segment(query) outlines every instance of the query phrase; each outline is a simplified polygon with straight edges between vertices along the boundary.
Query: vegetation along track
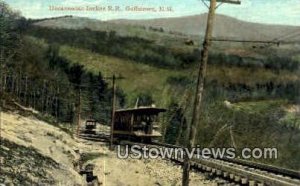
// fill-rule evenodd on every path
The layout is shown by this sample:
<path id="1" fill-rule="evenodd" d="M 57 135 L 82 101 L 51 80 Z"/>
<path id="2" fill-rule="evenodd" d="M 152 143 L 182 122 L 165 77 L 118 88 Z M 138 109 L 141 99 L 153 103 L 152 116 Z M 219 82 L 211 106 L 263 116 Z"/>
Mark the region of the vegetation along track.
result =
<path id="1" fill-rule="evenodd" d="M 191 160 L 191 166 L 194 170 L 204 172 L 209 172 L 213 176 L 220 177 L 231 182 L 236 183 L 242 185 L 249 185 L 254 186 L 258 185 L 291 186 L 296 186 L 300 185 L 300 173 L 296 171 L 280 168 L 264 164 L 244 160 L 234 159 L 222 159 L 208 158 L 210 159 L 202 158 L 195 158 Z M 121 141 L 121 145 L 127 145 L 131 146 L 135 145 L 144 146 L 158 148 L 183 148 L 179 146 L 157 142 L 153 142 L 150 144 L 139 143 L 127 141 Z M 100 136 L 92 134 L 86 134 L 84 135 L 80 135 L 80 137 L 87 140 L 96 141 L 108 141 L 109 134 Z M 169 160 L 179 163 L 183 163 L 183 159 L 174 156 Z M 142 150 L 142 148 L 139 149 Z"/>

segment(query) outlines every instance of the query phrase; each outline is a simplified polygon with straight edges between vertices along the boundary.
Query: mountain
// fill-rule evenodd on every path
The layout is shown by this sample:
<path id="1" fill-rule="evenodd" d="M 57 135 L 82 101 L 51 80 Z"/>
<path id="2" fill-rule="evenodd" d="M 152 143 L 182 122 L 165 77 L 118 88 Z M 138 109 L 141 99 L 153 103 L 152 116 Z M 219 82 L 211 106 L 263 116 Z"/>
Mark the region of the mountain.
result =
<path id="1" fill-rule="evenodd" d="M 227 16 L 218 14 L 216 17 L 213 36 L 215 37 L 222 38 L 249 39 L 247 40 L 272 40 L 277 38 L 281 38 L 286 36 L 288 41 L 300 41 L 300 26 L 275 25 L 254 23 L 243 21 Z M 116 24 L 131 25 L 135 25 L 149 27 L 162 28 L 166 31 L 180 32 L 181 33 L 191 35 L 204 35 L 206 26 L 207 14 L 201 14 L 192 16 L 169 18 L 165 18 L 142 20 L 129 20 L 123 19 L 108 21 Z M 287 37 L 288 36 L 294 36 L 294 34 L 298 37 Z"/>
<path id="2" fill-rule="evenodd" d="M 170 37 L 184 38 L 191 37 L 192 39 L 196 39 L 200 36 L 204 35 L 206 26 L 207 14 L 201 14 L 199 15 L 187 16 L 183 17 L 137 20 L 120 19 L 116 20 L 104 21 L 80 17 L 66 16 L 41 20 L 37 20 L 34 24 L 40 26 L 55 28 L 80 29 L 87 28 L 94 30 L 108 31 L 112 30 L 116 31 L 119 35 L 132 36 L 137 36 L 149 39 L 156 39 L 160 37 L 167 37 L 170 41 Z M 300 42 L 300 26 L 276 25 L 256 23 L 248 22 L 224 15 L 218 14 L 217 13 L 214 28 L 213 37 L 224 39 L 256 40 L 268 41 L 276 39 L 289 42 Z"/>

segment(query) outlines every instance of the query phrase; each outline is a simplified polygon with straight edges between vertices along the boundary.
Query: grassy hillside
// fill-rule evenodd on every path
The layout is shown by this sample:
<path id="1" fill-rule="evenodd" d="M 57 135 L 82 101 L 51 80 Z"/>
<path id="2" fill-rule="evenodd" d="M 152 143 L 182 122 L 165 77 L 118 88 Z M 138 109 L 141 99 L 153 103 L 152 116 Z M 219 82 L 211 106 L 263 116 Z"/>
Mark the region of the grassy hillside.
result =
<path id="1" fill-rule="evenodd" d="M 120 36 L 139 37 L 153 42 L 158 45 L 173 49 L 188 51 L 190 51 L 201 46 L 204 32 L 205 30 L 206 14 L 183 17 L 142 20 L 121 20 L 103 21 L 92 19 L 77 17 L 62 17 L 39 21 L 35 23 L 35 25 L 48 28 L 73 29 L 79 30 L 87 28 L 96 31 L 107 31 L 105 32 L 115 31 Z M 298 54 L 300 50 L 299 43 L 300 42 L 299 27 L 282 25 L 274 25 L 260 24 L 242 21 L 234 18 L 223 15 L 217 15 L 214 36 L 220 38 L 225 38 L 247 40 L 261 40 L 265 41 L 274 40 L 283 41 L 280 46 L 274 45 L 251 43 L 214 42 L 213 48 L 218 51 L 242 56 L 249 55 L 255 57 L 259 57 L 279 51 L 289 56 L 294 56 Z M 194 46 L 189 46 L 185 44 L 185 41 L 190 39 L 193 40 L 195 44 Z M 294 43 L 284 44 L 284 42 L 298 42 L 298 45 Z"/>
<path id="2" fill-rule="evenodd" d="M 158 44 L 171 47 L 178 46 L 176 47 L 185 46 L 184 41 L 190 36 L 179 34 L 171 34 L 168 32 L 164 32 L 152 30 L 147 28 L 148 27 L 142 26 L 124 25 L 110 22 L 97 20 L 93 19 L 78 17 L 66 17 L 60 18 L 40 21 L 35 23 L 35 25 L 43 27 L 53 28 L 78 29 L 83 29 L 88 28 L 94 31 L 104 31 L 108 32 L 111 31 L 115 31 L 120 36 L 126 36 L 133 37 L 138 36 L 138 37 L 154 41 Z M 198 40 L 198 37 L 191 37 L 196 41 Z"/>
<path id="3" fill-rule="evenodd" d="M 160 103 L 167 98 L 163 95 L 168 87 L 167 79 L 171 77 L 178 77 L 182 76 L 192 81 L 194 81 L 197 70 L 197 65 L 194 65 L 189 68 L 181 70 L 164 69 L 158 68 L 128 60 L 114 57 L 97 54 L 87 50 L 69 47 L 70 46 L 62 46 L 60 52 L 60 54 L 70 60 L 72 62 L 82 64 L 88 69 L 96 73 L 100 70 L 104 76 L 110 76 L 113 74 L 127 78 L 118 82 L 118 83 L 125 92 L 128 97 L 129 103 L 133 103 L 137 95 L 141 92 L 148 92 L 152 94 L 156 102 Z M 264 84 L 272 81 L 275 84 L 283 84 L 300 80 L 300 78 L 296 72 L 292 73 L 286 70 L 283 70 L 277 73 L 271 70 L 246 68 L 232 67 L 220 66 L 216 65 L 208 66 L 208 83 L 215 80 L 226 88 L 232 84 L 244 84 L 250 87 L 254 87 L 258 84 Z"/>
<path id="4" fill-rule="evenodd" d="M 165 99 L 162 96 L 164 89 L 166 85 L 166 81 L 169 76 L 179 76 L 189 74 L 194 72 L 194 69 L 176 70 L 162 69 L 144 64 L 136 63 L 132 61 L 110 56 L 101 55 L 96 53 L 93 53 L 87 50 L 63 46 L 60 51 L 60 54 L 68 59 L 74 63 L 84 64 L 85 68 L 95 73 L 101 71 L 104 77 L 108 77 L 114 74 L 117 76 L 121 76 L 125 78 L 124 80 L 120 80 L 116 83 L 124 90 L 127 96 L 129 103 L 133 103 L 136 97 L 139 93 L 148 92 L 152 94 L 157 103 Z"/>

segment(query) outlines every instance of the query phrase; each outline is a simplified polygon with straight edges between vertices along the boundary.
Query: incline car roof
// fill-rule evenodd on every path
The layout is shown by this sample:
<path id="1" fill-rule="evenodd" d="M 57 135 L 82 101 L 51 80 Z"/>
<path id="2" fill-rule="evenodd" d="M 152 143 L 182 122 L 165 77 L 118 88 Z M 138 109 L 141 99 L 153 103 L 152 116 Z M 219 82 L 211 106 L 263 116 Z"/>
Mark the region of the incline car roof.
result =
<path id="1" fill-rule="evenodd" d="M 164 112 L 167 110 L 163 108 L 149 107 L 140 107 L 138 108 L 122 109 L 116 110 L 116 114 L 131 113 L 144 113 L 153 114 L 153 113 L 155 114 L 160 112 Z"/>

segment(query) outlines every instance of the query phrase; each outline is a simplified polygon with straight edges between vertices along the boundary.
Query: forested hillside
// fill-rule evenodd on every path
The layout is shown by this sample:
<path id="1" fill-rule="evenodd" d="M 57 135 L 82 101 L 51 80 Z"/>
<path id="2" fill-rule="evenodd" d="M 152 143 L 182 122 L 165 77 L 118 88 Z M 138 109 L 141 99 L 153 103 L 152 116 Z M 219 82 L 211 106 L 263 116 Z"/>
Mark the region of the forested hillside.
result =
<path id="1" fill-rule="evenodd" d="M 1 37 L 1 41 L 4 45 L 1 58 L 1 96 L 5 98 L 13 98 L 18 102 L 26 106 L 30 106 L 40 112 L 54 116 L 58 122 L 73 122 L 75 119 L 75 113 L 79 106 L 80 101 L 82 112 L 84 117 L 93 117 L 98 119 L 103 122 L 107 122 L 110 118 L 111 92 L 104 77 L 102 75 L 100 71 L 94 74 L 85 70 L 83 65 L 77 64 L 73 64 L 65 58 L 59 55 L 59 45 L 55 44 L 48 45 L 34 38 L 26 36 L 25 32 L 30 26 L 26 20 L 13 12 L 7 6 L 1 18 L 1 32 L 7 33 Z M 120 105 L 124 105 L 124 95 L 120 89 L 117 94 L 120 101 Z"/>

